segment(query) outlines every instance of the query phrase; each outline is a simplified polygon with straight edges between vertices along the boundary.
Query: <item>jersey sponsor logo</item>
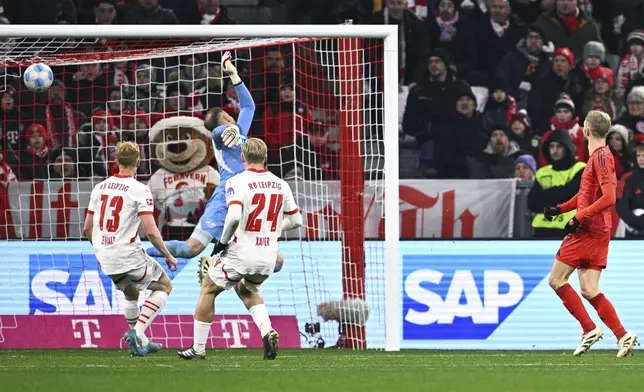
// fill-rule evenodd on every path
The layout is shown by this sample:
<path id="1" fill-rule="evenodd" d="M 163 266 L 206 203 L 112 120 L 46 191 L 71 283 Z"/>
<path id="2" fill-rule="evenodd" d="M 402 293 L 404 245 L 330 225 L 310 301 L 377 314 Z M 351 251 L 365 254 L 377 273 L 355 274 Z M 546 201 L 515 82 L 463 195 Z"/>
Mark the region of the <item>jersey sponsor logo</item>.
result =
<path id="1" fill-rule="evenodd" d="M 226 193 L 227 197 L 231 197 L 235 195 L 234 189 L 232 187 L 228 187 Z"/>
<path id="2" fill-rule="evenodd" d="M 96 257 L 92 254 L 72 254 L 29 254 L 29 273 L 30 277 L 29 298 L 29 314 L 95 315 L 121 313 L 121 307 L 117 306 L 115 296 L 116 290 L 110 277 L 103 273 L 98 264 Z M 178 258 L 178 268 L 176 272 L 170 272 L 163 258 L 155 258 L 171 279 L 178 275 L 189 261 L 189 259 Z"/>
<path id="3" fill-rule="evenodd" d="M 485 340 L 498 328 L 549 272 L 552 261 L 552 255 L 534 256 L 526 260 L 517 255 L 410 255 L 403 258 L 403 339 L 412 340 Z"/>
<path id="4" fill-rule="evenodd" d="M 153 206 L 154 202 L 153 204 L 153 199 L 149 198 L 147 198 L 146 201 L 148 206 Z"/>

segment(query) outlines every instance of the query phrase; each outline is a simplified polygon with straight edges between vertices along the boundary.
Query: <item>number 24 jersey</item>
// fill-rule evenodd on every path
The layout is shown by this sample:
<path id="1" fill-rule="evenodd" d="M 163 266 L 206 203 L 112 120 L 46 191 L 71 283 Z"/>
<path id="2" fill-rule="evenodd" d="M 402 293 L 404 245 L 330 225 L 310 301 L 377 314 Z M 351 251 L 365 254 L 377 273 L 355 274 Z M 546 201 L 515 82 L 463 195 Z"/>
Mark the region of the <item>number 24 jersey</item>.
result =
<path id="1" fill-rule="evenodd" d="M 249 274 L 255 273 L 270 274 L 274 266 L 278 248 L 278 240 L 281 235 L 283 216 L 298 213 L 298 208 L 289 185 L 284 181 L 266 170 L 258 170 L 249 169 L 229 179 L 226 183 L 226 199 L 228 208 L 235 204 L 242 206 L 242 217 L 236 230 L 223 257 L 225 263 L 230 264 L 239 272 Z"/>

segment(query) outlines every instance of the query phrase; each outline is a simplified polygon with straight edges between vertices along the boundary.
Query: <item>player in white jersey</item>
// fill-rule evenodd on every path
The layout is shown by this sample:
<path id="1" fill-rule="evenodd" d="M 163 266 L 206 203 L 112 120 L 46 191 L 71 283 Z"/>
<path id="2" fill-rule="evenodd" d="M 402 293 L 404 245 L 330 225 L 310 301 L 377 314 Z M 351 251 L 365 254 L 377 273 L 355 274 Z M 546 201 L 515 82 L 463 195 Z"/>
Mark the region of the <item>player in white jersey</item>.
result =
<path id="1" fill-rule="evenodd" d="M 292 230 L 302 225 L 302 217 L 296 204 L 291 190 L 287 183 L 266 170 L 264 166 L 267 158 L 267 149 L 265 143 L 259 139 L 250 138 L 241 150 L 245 171 L 229 179 L 226 184 L 227 213 L 221 238 L 216 244 L 214 253 L 219 255 L 211 265 L 203 282 L 194 317 L 194 341 L 191 348 L 177 352 L 182 359 L 205 359 L 205 346 L 214 316 L 215 298 L 222 292 L 234 287 L 239 297 L 249 311 L 262 336 L 264 345 L 264 359 L 276 359 L 279 334 L 273 328 L 263 299 L 258 292 L 263 282 L 267 280 L 273 272 L 278 251 L 278 241 L 283 230 Z"/>
<path id="2" fill-rule="evenodd" d="M 172 283 L 160 265 L 146 253 L 142 246 L 139 236 L 139 228 L 142 223 L 147 238 L 165 256 L 169 269 L 175 271 L 178 265 L 177 261 L 166 248 L 153 216 L 154 203 L 148 186 L 137 181 L 134 177 L 140 162 L 139 148 L 134 142 L 122 142 L 117 144 L 117 161 L 120 170 L 118 175 L 113 176 L 96 185 L 91 194 L 83 231 L 94 248 L 96 257 L 103 272 L 111 278 L 115 285 L 125 295 L 124 314 L 130 328 L 124 337 L 133 356 L 144 356 L 160 350 L 161 345 L 148 341 L 145 335 L 146 330 L 153 320 L 162 310 L 172 289 Z M 143 304 L 141 312 L 138 306 L 139 291 L 149 289 L 152 293 Z"/>

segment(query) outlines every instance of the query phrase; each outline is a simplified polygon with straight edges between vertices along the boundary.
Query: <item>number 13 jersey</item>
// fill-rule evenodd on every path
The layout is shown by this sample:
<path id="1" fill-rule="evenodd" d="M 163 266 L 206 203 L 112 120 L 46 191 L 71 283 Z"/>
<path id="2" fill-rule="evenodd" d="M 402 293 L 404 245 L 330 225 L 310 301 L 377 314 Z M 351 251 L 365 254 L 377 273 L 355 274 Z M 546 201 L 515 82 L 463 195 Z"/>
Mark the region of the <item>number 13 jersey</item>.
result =
<path id="1" fill-rule="evenodd" d="M 117 175 L 108 178 L 95 186 L 91 194 L 87 213 L 93 215 L 92 243 L 96 256 L 104 273 L 111 275 L 122 273 L 138 268 L 146 262 L 145 252 L 138 234 L 141 221 L 139 216 L 147 214 L 153 214 L 154 204 L 151 192 L 148 186 L 129 176 L 121 176 Z"/>
<path id="2" fill-rule="evenodd" d="M 283 215 L 291 215 L 299 212 L 289 185 L 284 181 L 266 170 L 247 169 L 247 170 L 229 179 L 225 185 L 227 207 L 238 203 L 242 208 L 242 217 L 227 248 L 222 257 L 225 265 L 230 267 L 242 274 L 259 274 L 270 275 L 274 269 L 278 248 L 278 240 L 281 236 Z"/>

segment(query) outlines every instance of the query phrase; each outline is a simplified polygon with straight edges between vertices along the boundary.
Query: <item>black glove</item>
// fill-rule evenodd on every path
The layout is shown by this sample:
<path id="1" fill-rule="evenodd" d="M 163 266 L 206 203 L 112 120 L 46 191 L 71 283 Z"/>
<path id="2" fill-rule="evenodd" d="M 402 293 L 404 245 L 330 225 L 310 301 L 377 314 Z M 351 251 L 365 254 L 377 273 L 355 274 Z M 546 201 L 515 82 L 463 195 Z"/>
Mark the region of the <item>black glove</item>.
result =
<path id="1" fill-rule="evenodd" d="M 552 221 L 554 217 L 561 214 L 562 212 L 560 207 L 556 206 L 546 206 L 544 209 L 544 215 L 546 220 L 551 221 Z"/>
<path id="2" fill-rule="evenodd" d="M 213 249 L 211 256 L 212 257 L 222 252 L 226 249 L 228 245 L 223 243 L 219 241 L 217 241 Z"/>
<path id="3" fill-rule="evenodd" d="M 579 220 L 575 217 L 573 217 L 573 218 L 569 220 L 564 229 L 564 235 L 567 235 L 572 234 L 576 231 L 580 224 Z"/>

